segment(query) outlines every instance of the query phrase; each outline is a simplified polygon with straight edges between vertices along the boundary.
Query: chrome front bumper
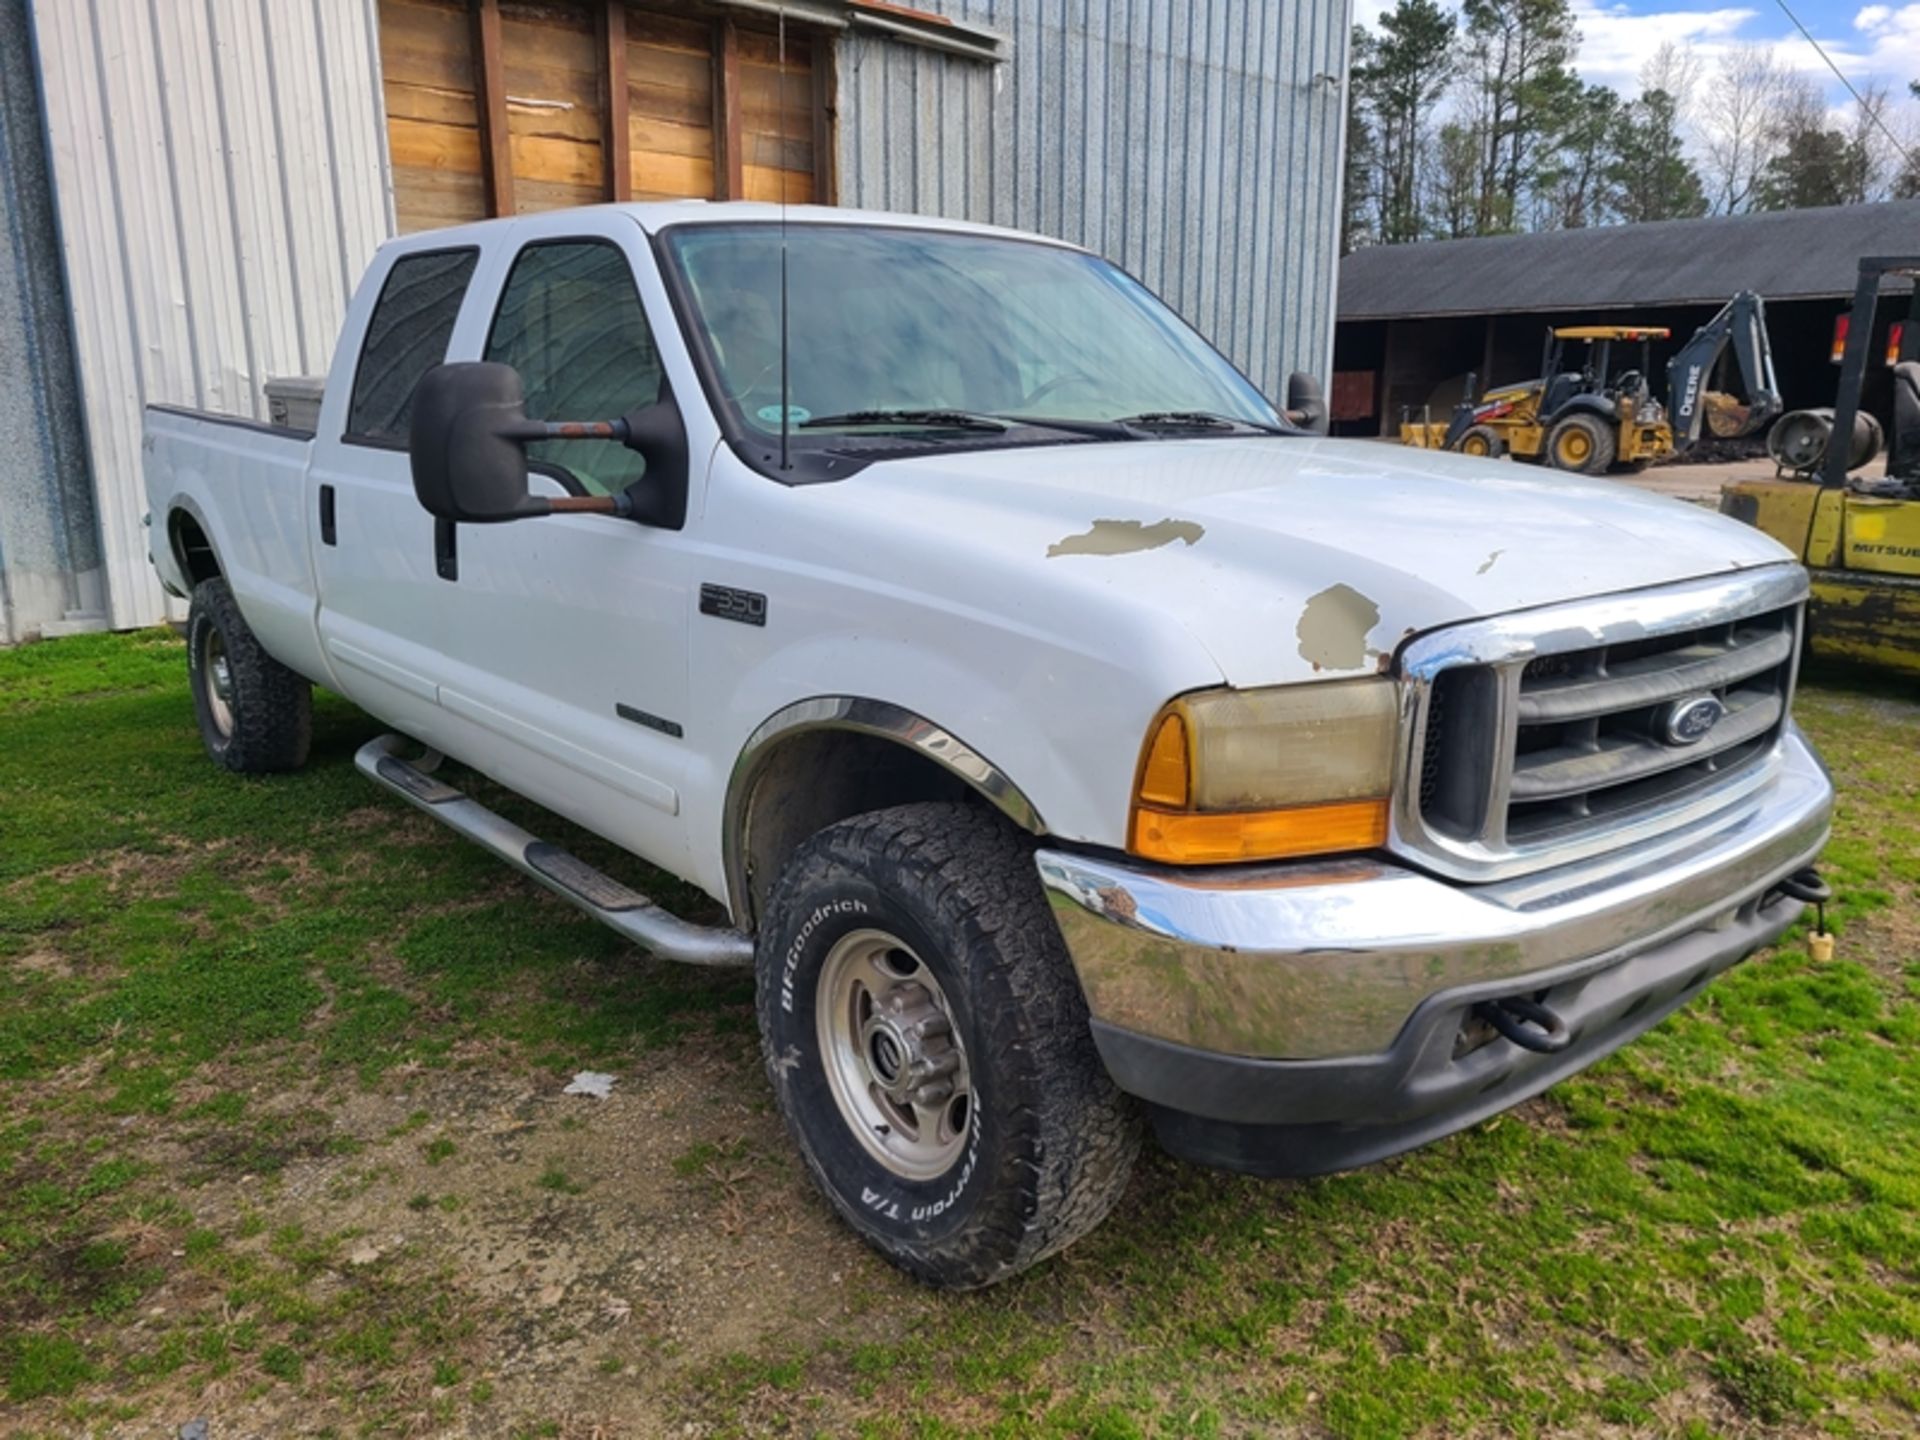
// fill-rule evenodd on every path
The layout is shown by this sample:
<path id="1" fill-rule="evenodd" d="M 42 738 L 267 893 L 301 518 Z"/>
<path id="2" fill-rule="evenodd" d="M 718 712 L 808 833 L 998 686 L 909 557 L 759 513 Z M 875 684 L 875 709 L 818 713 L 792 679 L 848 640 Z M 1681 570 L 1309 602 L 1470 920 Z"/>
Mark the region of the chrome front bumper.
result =
<path id="1" fill-rule="evenodd" d="M 1799 911 L 1792 902 L 1758 906 L 1781 879 L 1813 862 L 1828 836 L 1833 791 L 1824 769 L 1797 731 L 1790 728 L 1769 764 L 1773 775 L 1725 809 L 1627 851 L 1481 886 L 1447 883 L 1402 865 L 1371 859 L 1177 871 L 1042 849 L 1038 866 L 1112 1067 L 1114 1034 L 1216 1055 L 1286 1062 L 1390 1053 L 1417 1012 L 1450 998 L 1463 1018 L 1475 999 L 1529 991 L 1602 971 L 1659 949 L 1738 948 L 1728 965 L 1787 926 Z"/>

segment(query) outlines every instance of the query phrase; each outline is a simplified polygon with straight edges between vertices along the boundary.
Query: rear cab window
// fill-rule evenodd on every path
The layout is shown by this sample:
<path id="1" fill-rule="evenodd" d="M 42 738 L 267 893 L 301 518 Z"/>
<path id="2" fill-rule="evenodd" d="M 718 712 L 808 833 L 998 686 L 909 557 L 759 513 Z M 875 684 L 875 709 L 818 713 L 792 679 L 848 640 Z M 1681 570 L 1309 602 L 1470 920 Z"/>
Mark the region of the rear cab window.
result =
<path id="1" fill-rule="evenodd" d="M 478 260 L 478 249 L 470 248 L 410 253 L 395 260 L 371 314 L 354 375 L 344 441 L 406 448 L 415 390 L 424 373 L 445 360 L 448 344 Z"/>

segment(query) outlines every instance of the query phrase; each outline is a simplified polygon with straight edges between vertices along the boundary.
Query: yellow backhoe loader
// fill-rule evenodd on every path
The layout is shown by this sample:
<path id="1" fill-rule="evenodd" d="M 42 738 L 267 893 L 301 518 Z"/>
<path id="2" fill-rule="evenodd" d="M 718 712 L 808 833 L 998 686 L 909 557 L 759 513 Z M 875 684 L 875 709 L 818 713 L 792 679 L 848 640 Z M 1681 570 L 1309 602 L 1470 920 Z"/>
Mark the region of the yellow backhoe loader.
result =
<path id="1" fill-rule="evenodd" d="M 1846 336 L 1836 402 L 1831 409 L 1796 411 L 1781 418 L 1768 440 L 1779 471 L 1777 478 L 1731 482 L 1722 490 L 1721 511 L 1759 527 L 1800 555 L 1814 577 L 1808 624 L 1813 652 L 1920 674 L 1920 300 L 1911 300 L 1892 363 L 1892 408 L 1885 477 L 1855 476 L 1877 456 L 1883 440 L 1880 424 L 1860 406 L 1882 283 L 1891 278 L 1920 279 L 1920 256 L 1862 258 Z"/>
<path id="2" fill-rule="evenodd" d="M 1506 456 L 1583 474 L 1641 470 L 1690 448 L 1699 439 L 1703 424 L 1723 439 L 1753 433 L 1778 414 L 1781 406 L 1765 324 L 1763 299 L 1752 291 L 1739 292 L 1670 359 L 1667 369 L 1669 410 L 1651 397 L 1647 379 L 1651 366 L 1651 342 L 1671 335 L 1667 328 L 1629 325 L 1560 327 L 1546 332 L 1540 378 L 1490 389 L 1475 402 L 1469 394 L 1446 424 L 1403 421 L 1400 439 L 1419 448 L 1443 448 L 1484 456 Z M 1730 343 L 1738 360 L 1747 401 L 1705 388 L 1715 366 Z M 1614 345 L 1639 344 L 1639 366 L 1613 372 Z"/>

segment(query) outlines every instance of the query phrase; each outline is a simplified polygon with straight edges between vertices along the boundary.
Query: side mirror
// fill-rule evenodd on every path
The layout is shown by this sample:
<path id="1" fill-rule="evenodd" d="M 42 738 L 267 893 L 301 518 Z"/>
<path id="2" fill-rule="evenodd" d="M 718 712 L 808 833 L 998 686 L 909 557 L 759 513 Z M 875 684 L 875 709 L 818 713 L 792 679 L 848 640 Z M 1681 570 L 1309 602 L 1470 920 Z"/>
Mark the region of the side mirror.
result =
<path id="1" fill-rule="evenodd" d="M 1288 379 L 1286 406 L 1287 418 L 1312 433 L 1326 436 L 1329 428 L 1329 416 L 1324 394 L 1317 378 L 1305 372 L 1293 372 Z"/>
<path id="2" fill-rule="evenodd" d="M 522 380 L 510 365 L 488 362 L 454 362 L 433 367 L 421 378 L 415 393 L 409 440 L 412 477 L 419 504 L 438 519 L 466 523 L 498 523 L 559 513 L 603 513 L 676 530 L 684 523 L 688 470 L 687 442 L 680 414 L 664 376 L 657 401 L 615 421 L 532 421 L 525 416 Z M 526 444 L 542 439 L 601 439 L 624 443 L 648 459 L 640 495 L 536 497 L 529 492 Z"/>

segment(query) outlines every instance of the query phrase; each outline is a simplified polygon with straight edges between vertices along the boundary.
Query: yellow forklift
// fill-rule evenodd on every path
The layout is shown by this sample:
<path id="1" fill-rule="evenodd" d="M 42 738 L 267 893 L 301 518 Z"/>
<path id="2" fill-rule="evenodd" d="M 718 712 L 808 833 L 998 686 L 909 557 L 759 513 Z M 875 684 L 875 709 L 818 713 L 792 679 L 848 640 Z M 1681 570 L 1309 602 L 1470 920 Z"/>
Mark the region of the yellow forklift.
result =
<path id="1" fill-rule="evenodd" d="M 1667 367 L 1670 412 L 1650 395 L 1651 342 L 1671 335 L 1664 326 L 1574 326 L 1549 329 L 1544 343 L 1540 378 L 1491 389 L 1474 402 L 1470 376 L 1467 397 L 1445 424 L 1402 419 L 1401 441 L 1419 448 L 1441 448 L 1490 457 L 1505 455 L 1575 473 L 1636 472 L 1688 449 L 1699 439 L 1703 424 L 1723 439 L 1754 433 L 1779 413 L 1780 405 L 1761 297 L 1745 290 L 1736 295 L 1673 356 Z M 1730 344 L 1735 351 L 1748 400 L 1706 389 L 1713 369 Z M 1612 372 L 1613 346 L 1634 343 L 1640 346 L 1638 367 Z"/>
<path id="2" fill-rule="evenodd" d="M 1882 426 L 1859 404 L 1873 345 L 1875 313 L 1886 279 L 1920 280 L 1920 256 L 1862 258 L 1848 323 L 1835 405 L 1830 409 L 1796 411 L 1781 418 L 1768 439 L 1778 469 L 1776 478 L 1733 482 L 1722 488 L 1721 511 L 1762 529 L 1800 555 L 1813 577 L 1808 632 L 1814 652 L 1920 674 L 1920 301 L 1910 300 L 1905 322 L 1891 330 L 1887 353 L 1892 382 L 1891 431 L 1885 437 L 1887 460 L 1884 478 L 1857 475 L 1882 449 Z"/>

